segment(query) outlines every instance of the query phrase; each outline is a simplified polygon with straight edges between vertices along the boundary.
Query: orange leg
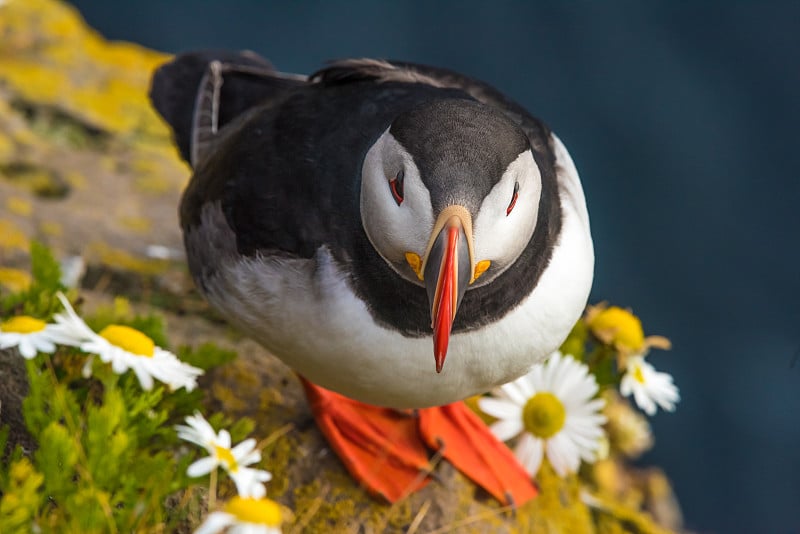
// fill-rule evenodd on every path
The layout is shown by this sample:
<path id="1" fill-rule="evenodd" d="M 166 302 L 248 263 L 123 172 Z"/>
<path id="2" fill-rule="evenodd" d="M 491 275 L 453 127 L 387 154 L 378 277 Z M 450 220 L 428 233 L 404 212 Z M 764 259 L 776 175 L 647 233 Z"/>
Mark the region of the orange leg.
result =
<path id="1" fill-rule="evenodd" d="M 537 490 L 531 478 L 507 446 L 497 439 L 481 419 L 468 408 L 463 401 L 447 405 L 419 410 L 419 430 L 422 438 L 428 447 L 436 450 L 466 476 L 502 503 L 521 506 L 537 495 Z"/>
<path id="2" fill-rule="evenodd" d="M 419 410 L 413 414 L 358 402 L 316 385 L 300 377 L 317 424 L 352 476 L 364 485 L 369 492 L 394 503 L 429 483 L 431 466 L 428 460 L 428 448 L 435 450 L 467 476 L 501 502 L 519 506 L 536 496 L 537 490 L 530 477 L 505 445 L 496 439 L 485 424 L 462 402 Z"/>
<path id="3" fill-rule="evenodd" d="M 316 385 L 300 377 L 317 424 L 352 476 L 370 492 L 391 502 L 395 502 L 427 484 L 430 480 L 428 476 L 431 467 L 428 461 L 428 453 L 418 434 L 416 417 L 396 410 L 374 406 L 358 402 Z"/>

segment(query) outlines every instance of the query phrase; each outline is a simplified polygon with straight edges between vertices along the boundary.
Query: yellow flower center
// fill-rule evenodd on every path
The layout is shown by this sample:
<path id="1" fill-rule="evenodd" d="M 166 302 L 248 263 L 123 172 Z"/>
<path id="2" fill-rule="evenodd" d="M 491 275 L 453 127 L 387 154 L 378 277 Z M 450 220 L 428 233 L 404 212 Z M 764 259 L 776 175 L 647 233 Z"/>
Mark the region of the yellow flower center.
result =
<path id="1" fill-rule="evenodd" d="M 45 322 L 29 316 L 16 316 L 3 323 L 0 323 L 0 331 L 11 333 L 27 334 L 44 330 L 46 326 Z"/>
<path id="2" fill-rule="evenodd" d="M 227 465 L 229 471 L 234 472 L 238 471 L 238 464 L 230 449 L 218 446 L 214 446 L 216 456 L 219 460 Z"/>
<path id="3" fill-rule="evenodd" d="M 237 496 L 230 499 L 224 507 L 224 511 L 234 516 L 240 521 L 250 523 L 276 527 L 280 526 L 282 519 L 281 507 L 275 502 L 269 499 L 263 499 L 245 498 Z"/>
<path id="4" fill-rule="evenodd" d="M 634 353 L 639 351 L 643 348 L 644 342 L 644 335 L 641 323 L 641 320 L 630 312 L 616 306 L 612 306 L 600 312 L 591 320 L 590 326 L 594 331 L 614 333 L 610 343 L 626 348 Z"/>
<path id="5" fill-rule="evenodd" d="M 645 378 L 642 369 L 640 365 L 636 364 L 633 369 L 633 378 L 641 384 L 645 384 Z"/>
<path id="6" fill-rule="evenodd" d="M 566 417 L 566 412 L 563 404 L 554 394 L 547 392 L 541 392 L 536 394 L 528 400 L 523 408 L 522 418 L 525 429 L 533 435 L 543 439 L 549 438 L 555 435 L 563 428 Z"/>
<path id="7" fill-rule="evenodd" d="M 100 331 L 99 335 L 114 345 L 136 355 L 150 357 L 154 355 L 155 344 L 150 338 L 141 332 L 128 326 L 111 324 Z"/>

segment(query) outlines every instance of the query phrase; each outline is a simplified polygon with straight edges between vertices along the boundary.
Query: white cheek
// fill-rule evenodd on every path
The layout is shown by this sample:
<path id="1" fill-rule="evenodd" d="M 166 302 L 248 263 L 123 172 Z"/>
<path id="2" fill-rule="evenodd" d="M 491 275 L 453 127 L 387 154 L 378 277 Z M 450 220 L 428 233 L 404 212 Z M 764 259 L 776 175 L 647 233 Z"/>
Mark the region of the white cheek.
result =
<path id="1" fill-rule="evenodd" d="M 362 170 L 361 213 L 363 226 L 371 243 L 381 256 L 391 264 L 405 262 L 405 252 L 423 253 L 428 240 L 428 236 L 433 226 L 433 217 L 429 193 L 422 183 L 412 159 L 387 131 L 367 153 Z M 391 169 L 404 168 L 404 199 L 400 206 L 396 203 L 390 189 L 387 173 Z"/>
<path id="2" fill-rule="evenodd" d="M 476 261 L 491 260 L 494 266 L 492 270 L 495 275 L 514 261 L 530 240 L 535 228 L 541 191 L 541 176 L 530 152 L 526 150 L 508 168 L 500 181 L 483 202 L 474 226 L 474 233 Z M 512 212 L 507 215 L 507 210 L 513 194 L 513 185 L 515 181 L 519 183 L 519 196 Z"/>

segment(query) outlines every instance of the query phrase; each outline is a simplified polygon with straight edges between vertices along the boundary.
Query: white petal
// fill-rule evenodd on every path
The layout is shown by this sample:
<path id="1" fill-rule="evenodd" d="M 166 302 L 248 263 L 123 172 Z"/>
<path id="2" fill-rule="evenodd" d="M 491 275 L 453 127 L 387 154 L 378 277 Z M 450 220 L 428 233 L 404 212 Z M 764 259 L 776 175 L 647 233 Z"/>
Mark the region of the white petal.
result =
<path id="1" fill-rule="evenodd" d="M 206 457 L 198 460 L 191 464 L 187 469 L 187 475 L 190 477 L 198 477 L 209 473 L 219 465 L 218 459 L 214 457 Z"/>
<path id="2" fill-rule="evenodd" d="M 33 344 L 24 336 L 23 336 L 18 346 L 18 349 L 21 355 L 26 359 L 32 359 L 37 355 L 37 351 Z"/>
<path id="3" fill-rule="evenodd" d="M 502 419 L 521 419 L 522 410 L 522 406 L 511 401 L 501 399 L 497 399 L 489 397 L 483 397 L 478 400 L 478 405 L 483 412 L 491 416 Z"/>
<path id="4" fill-rule="evenodd" d="M 261 453 L 258 451 L 252 451 L 245 455 L 240 458 L 237 454 L 232 452 L 238 463 L 243 466 L 248 466 L 257 463 L 261 461 Z"/>
<path id="5" fill-rule="evenodd" d="M 567 473 L 574 472 L 577 468 L 580 462 L 580 457 L 576 446 L 567 437 L 562 431 L 548 440 L 546 446 L 546 452 L 548 459 L 556 472 L 559 476 L 564 477 Z"/>
<path id="6" fill-rule="evenodd" d="M 262 470 L 258 470 L 249 468 L 240 468 L 235 472 L 229 472 L 230 477 L 234 482 L 240 496 L 244 497 L 263 498 L 266 494 L 266 489 L 264 485 L 260 480 L 266 472 Z"/>
<path id="7" fill-rule="evenodd" d="M 255 447 L 257 443 L 254 438 L 248 438 L 241 442 L 237 445 L 231 449 L 231 452 L 237 459 L 241 457 L 251 453 Z M 260 456 L 258 460 L 255 461 L 260 461 Z"/>
<path id="8" fill-rule="evenodd" d="M 554 364 L 554 368 L 551 377 L 550 389 L 554 394 L 558 395 L 557 390 L 562 389 L 564 383 L 571 381 L 570 376 L 573 376 L 575 380 L 579 380 L 582 378 L 581 367 L 573 364 L 576 363 L 572 357 L 568 356 L 561 356 Z"/>
<path id="9" fill-rule="evenodd" d="M 231 447 L 231 438 L 229 432 L 224 429 L 219 432 L 217 437 L 218 445 L 223 448 L 230 449 Z"/>
<path id="10" fill-rule="evenodd" d="M 634 380 L 632 376 L 625 374 L 622 378 L 620 384 L 620 391 L 622 395 L 626 397 L 631 395 L 633 390 L 633 386 Z"/>
<path id="11" fill-rule="evenodd" d="M 507 441 L 520 434 L 523 430 L 523 423 L 520 416 L 517 418 L 511 418 L 498 421 L 490 425 L 490 429 L 495 436 L 501 441 Z"/>
<path id="12" fill-rule="evenodd" d="M 543 455 L 542 440 L 536 438 L 529 434 L 525 434 L 520 439 L 514 450 L 515 455 L 526 470 L 531 476 L 535 476 L 540 467 Z"/>
<path id="13" fill-rule="evenodd" d="M 193 534 L 215 534 L 223 531 L 227 527 L 236 524 L 236 519 L 233 515 L 223 512 L 212 512 Z"/>
<path id="14" fill-rule="evenodd" d="M 89 379 L 92 375 L 92 367 L 94 360 L 94 355 L 89 355 L 86 360 L 82 368 L 82 373 L 83 378 Z"/>
<path id="15" fill-rule="evenodd" d="M 655 415 L 657 408 L 655 404 L 647 393 L 643 387 L 638 387 L 634 389 L 634 398 L 637 405 L 644 411 L 651 416 Z"/>
<path id="16" fill-rule="evenodd" d="M 139 381 L 142 388 L 147 391 L 151 390 L 154 384 L 152 376 L 148 373 L 146 371 L 142 365 L 134 365 L 133 369 Z"/>
<path id="17" fill-rule="evenodd" d="M 537 392 L 546 390 L 546 386 L 544 382 L 543 376 L 545 364 L 538 364 L 533 366 L 526 377 L 526 382 L 530 385 L 531 393 L 526 398 L 533 395 Z"/>
<path id="18" fill-rule="evenodd" d="M 32 338 L 33 343 L 36 347 L 39 352 L 47 353 L 51 354 L 55 352 L 56 348 L 55 344 L 47 338 L 43 336 L 37 336 L 36 338 Z"/>
<path id="19" fill-rule="evenodd" d="M 526 376 L 523 376 L 512 382 L 505 384 L 499 388 L 501 392 L 505 394 L 503 396 L 517 404 L 523 405 L 532 394 L 531 392 L 532 388 Z"/>

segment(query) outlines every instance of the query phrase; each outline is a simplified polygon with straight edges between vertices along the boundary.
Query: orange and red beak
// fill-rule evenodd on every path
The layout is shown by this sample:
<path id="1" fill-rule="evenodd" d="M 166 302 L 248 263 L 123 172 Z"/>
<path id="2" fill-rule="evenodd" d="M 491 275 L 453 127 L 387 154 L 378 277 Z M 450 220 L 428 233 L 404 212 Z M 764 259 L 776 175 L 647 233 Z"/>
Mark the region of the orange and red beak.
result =
<path id="1" fill-rule="evenodd" d="M 434 353 L 437 373 L 442 370 L 447 353 L 450 335 L 457 310 L 473 275 L 471 248 L 471 221 L 465 222 L 462 217 L 444 212 L 444 225 L 437 224 L 434 233 L 438 230 L 426 256 L 423 272 L 423 277 L 430 302 L 434 344 Z"/>

